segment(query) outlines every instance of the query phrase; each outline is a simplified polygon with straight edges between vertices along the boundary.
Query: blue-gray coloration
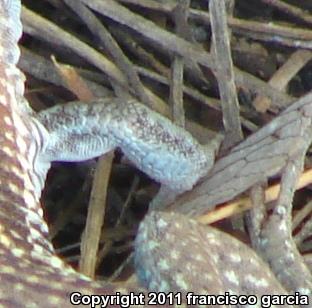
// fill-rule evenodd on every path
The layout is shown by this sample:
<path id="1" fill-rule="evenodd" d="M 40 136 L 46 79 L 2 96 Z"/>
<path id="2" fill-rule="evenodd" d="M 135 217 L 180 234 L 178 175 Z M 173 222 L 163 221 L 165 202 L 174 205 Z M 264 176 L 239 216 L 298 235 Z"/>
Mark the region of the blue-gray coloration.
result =
<path id="1" fill-rule="evenodd" d="M 110 283 L 101 284 L 92 281 L 69 268 L 55 254 L 47 235 L 47 228 L 39 201 L 40 193 L 47 171 L 52 160 L 85 160 L 119 146 L 138 167 L 173 191 L 178 192 L 191 188 L 199 178 L 207 172 L 213 163 L 215 147 L 202 147 L 187 132 L 175 126 L 171 122 L 135 101 L 103 100 L 90 105 L 72 103 L 65 106 L 58 106 L 35 115 L 23 97 L 23 76 L 15 66 L 19 55 L 17 44 L 21 31 L 19 15 L 21 2 L 17 0 L 0 0 L 0 265 L 0 304 L 4 307 L 73 307 L 69 302 L 69 294 L 75 290 L 85 294 L 113 295 L 117 292 L 126 293 L 144 291 Z M 213 229 L 208 229 L 178 214 L 151 212 L 141 226 L 136 243 L 136 261 L 139 275 L 151 290 L 172 291 L 191 291 L 203 294 L 222 294 L 227 291 L 237 294 L 248 292 L 257 294 L 283 292 L 270 271 L 253 252 L 232 238 Z"/>
<path id="2" fill-rule="evenodd" d="M 2 8 L 1 13 L 5 16 L 2 16 L 1 21 L 2 21 L 0 25 L 1 29 L 1 33 L 0 44 L 3 48 L 1 48 L 1 59 L 7 63 L 14 65 L 19 61 L 20 51 L 16 43 L 21 36 L 22 32 L 22 25 L 20 19 L 21 2 L 19 1 L 6 0 L 2 5 L 3 9 Z"/>
<path id="3" fill-rule="evenodd" d="M 153 212 L 147 216 L 140 226 L 135 245 L 135 262 L 140 280 L 151 290 L 161 292 L 168 292 L 174 289 L 185 294 L 191 290 L 197 294 L 217 294 L 221 295 L 225 292 L 238 295 L 246 295 L 253 294 L 259 297 L 266 294 L 288 294 L 276 279 L 268 267 L 255 252 L 234 238 L 214 228 L 201 225 L 196 221 L 175 213 L 167 213 Z M 166 243 L 167 247 L 165 251 L 162 243 Z"/>
<path id="4" fill-rule="evenodd" d="M 119 147 L 127 157 L 141 170 L 157 181 L 176 193 L 180 193 L 192 188 L 199 178 L 205 175 L 213 165 L 215 153 L 215 147 L 201 146 L 190 134 L 167 119 L 134 100 L 124 101 L 117 99 L 101 99 L 91 103 L 72 102 L 63 106 L 56 106 L 40 113 L 35 117 L 47 130 L 49 137 L 43 149 L 42 158 L 46 161 L 78 161 L 96 157 L 113 149 Z"/>

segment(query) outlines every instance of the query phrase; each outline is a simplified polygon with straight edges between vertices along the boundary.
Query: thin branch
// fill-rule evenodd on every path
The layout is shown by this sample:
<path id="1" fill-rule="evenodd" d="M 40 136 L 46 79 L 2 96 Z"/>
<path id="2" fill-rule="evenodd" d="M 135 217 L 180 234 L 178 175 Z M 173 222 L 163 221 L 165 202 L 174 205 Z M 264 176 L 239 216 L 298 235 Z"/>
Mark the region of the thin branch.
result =
<path id="1" fill-rule="evenodd" d="M 297 181 L 303 168 L 303 164 L 306 151 L 311 142 L 312 130 L 312 126 L 302 135 L 303 139 L 299 141 L 298 152 L 290 155 L 282 175 L 280 192 L 279 197 L 274 207 L 272 214 L 263 226 L 260 237 L 261 249 L 262 254 L 269 263 L 284 287 L 290 292 L 298 292 L 310 296 L 312 295 L 312 277 L 297 248 L 292 237 L 292 227 L 291 223 L 292 205 L 293 197 Z"/>
<path id="2" fill-rule="evenodd" d="M 288 59 L 274 74 L 269 81 L 270 85 L 278 90 L 284 90 L 291 79 L 297 74 L 299 70 L 307 64 L 312 58 L 312 52 L 307 50 L 298 50 L 291 55 Z M 254 100 L 253 104 L 257 111 L 262 112 L 266 112 L 269 108 L 270 110 L 271 102 L 264 94 L 259 96 Z"/>
<path id="3" fill-rule="evenodd" d="M 312 117 L 312 93 L 301 98 L 272 121 L 271 122 L 249 137 L 239 145 L 232 149 L 228 155 L 218 160 L 205 179 L 190 192 L 184 194 L 177 199 L 169 208 L 190 215 L 198 216 L 214 208 L 216 204 L 220 204 L 232 199 L 239 194 L 257 183 L 261 182 L 271 176 L 278 174 L 286 164 L 287 160 L 298 148 L 302 139 L 302 133 L 311 127 Z"/>
<path id="4" fill-rule="evenodd" d="M 79 1 L 67 0 L 63 0 L 67 5 L 71 7 L 74 12 L 79 15 L 82 20 L 83 20 L 95 37 L 97 37 L 104 46 L 114 60 L 115 63 L 119 68 L 123 74 L 127 77 L 127 81 L 130 87 L 134 89 L 135 93 L 139 100 L 143 101 L 151 107 L 152 107 L 152 103 L 150 102 L 150 98 L 147 94 L 141 82 L 137 73 L 129 59 L 125 56 L 123 52 L 112 36 L 102 23 L 98 19 L 86 6 Z"/>
<path id="5" fill-rule="evenodd" d="M 209 9 L 211 16 L 212 40 L 213 52 L 216 62 L 217 67 L 216 72 L 220 94 L 223 117 L 223 122 L 226 135 L 223 147 L 225 149 L 229 148 L 243 139 L 242 129 L 241 129 L 239 105 L 236 90 L 234 79 L 233 65 L 230 48 L 229 32 L 227 26 L 227 19 L 224 0 L 210 0 L 209 5 Z"/>
<path id="6" fill-rule="evenodd" d="M 312 16 L 308 12 L 301 9 L 297 7 L 280 0 L 260 0 L 263 2 L 274 7 L 288 15 L 296 18 L 301 20 L 306 23 L 312 26 Z"/>
<path id="7" fill-rule="evenodd" d="M 183 100 L 183 90 L 184 68 L 184 60 L 181 56 L 175 55 L 174 59 L 171 66 L 171 77 L 170 98 L 172 110 L 172 117 L 174 122 L 181 127 L 185 127 L 185 118 Z M 188 27 L 187 23 L 188 13 L 190 2 L 189 0 L 179 0 L 173 14 L 175 23 L 176 34 L 187 39 L 186 34 Z"/>
<path id="8" fill-rule="evenodd" d="M 126 79 L 119 69 L 115 64 L 108 60 L 105 56 L 70 34 L 46 19 L 36 14 L 24 7 L 22 7 L 22 20 L 24 24 L 24 28 L 25 32 L 36 36 L 45 41 L 52 42 L 57 45 L 62 45 L 67 47 L 74 52 L 91 63 L 98 68 L 107 74 L 109 78 L 115 80 L 117 84 L 124 88 L 131 90 Z M 162 100 L 147 88 L 146 87 L 147 94 L 151 97 L 151 101 L 155 102 L 153 109 L 157 110 L 158 104 L 162 107 L 162 106 L 166 105 Z"/>
<path id="9" fill-rule="evenodd" d="M 253 40 L 259 40 L 267 42 L 270 41 L 295 48 L 299 47 L 304 48 L 312 49 L 312 43 L 311 45 L 312 36 L 311 31 L 291 26 L 278 25 L 270 23 L 261 22 L 250 20 L 245 20 L 232 17 L 228 17 L 228 23 L 234 33 L 246 36 Z M 154 4 L 156 3 L 154 1 L 146 0 L 118 0 L 118 2 L 135 4 L 136 6 L 143 7 L 147 9 L 155 10 L 164 13 L 170 14 L 173 8 L 173 4 L 161 3 Z M 210 18 L 209 13 L 194 9 L 190 9 L 190 19 L 210 26 Z"/>
<path id="10" fill-rule="evenodd" d="M 232 216 L 252 208 L 252 203 L 250 198 L 242 197 L 237 200 L 232 201 L 228 203 L 223 206 L 205 214 L 198 217 L 199 221 L 204 224 L 210 224 Z M 269 187 L 265 190 L 265 203 L 269 203 L 276 200 L 278 196 L 280 189 L 280 184 L 276 184 Z M 312 184 L 312 168 L 304 172 L 301 176 L 296 186 L 297 191 L 298 190 L 311 184 Z M 293 228 L 297 227 L 296 214 L 293 224 Z"/>
<path id="11" fill-rule="evenodd" d="M 110 0 L 103 1 L 95 0 L 91 2 L 87 0 L 80 0 L 88 6 L 101 14 L 129 27 L 152 41 L 165 50 L 168 50 L 186 58 L 197 62 L 215 72 L 216 66 L 213 61 L 211 55 L 206 52 L 197 46 L 159 27 L 154 23 L 131 11 L 114 1 Z M 290 103 L 291 99 L 286 95 L 278 92 L 264 82 L 254 76 L 235 68 L 235 81 L 237 86 L 248 89 L 256 93 L 260 94 L 264 92 L 278 105 L 281 104 L 285 105 L 285 101 Z"/>

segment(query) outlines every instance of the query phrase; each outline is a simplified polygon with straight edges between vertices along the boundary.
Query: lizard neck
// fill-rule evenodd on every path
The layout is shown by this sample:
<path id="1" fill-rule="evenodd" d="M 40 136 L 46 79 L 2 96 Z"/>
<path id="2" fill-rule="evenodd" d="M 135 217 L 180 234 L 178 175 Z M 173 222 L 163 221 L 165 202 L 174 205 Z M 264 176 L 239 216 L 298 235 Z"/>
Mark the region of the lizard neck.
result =
<path id="1" fill-rule="evenodd" d="M 0 101 L 0 111 L 1 115 L 0 122 L 1 131 L 5 132 L 0 140 L 0 155 L 1 159 L 0 172 L 0 182 L 7 184 L 1 186 L 1 204 L 0 208 L 1 222 L 1 239 L 2 249 L 8 249 L 9 254 L 12 247 L 16 247 L 13 252 L 26 254 L 26 252 L 35 255 L 40 252 L 49 255 L 52 251 L 51 245 L 47 239 L 48 230 L 46 224 L 43 219 L 43 215 L 39 200 L 38 188 L 35 187 L 33 179 L 33 167 L 32 163 L 35 159 L 33 154 L 39 151 L 33 149 L 38 147 L 32 143 L 34 139 L 30 137 L 30 126 L 25 124 L 27 121 L 27 114 L 22 114 L 19 110 L 17 100 L 18 92 L 13 87 L 16 80 L 16 69 L 10 65 L 0 62 L 0 77 L 1 75 L 0 90 L 1 94 Z M 13 226 L 17 224 L 18 228 Z"/>

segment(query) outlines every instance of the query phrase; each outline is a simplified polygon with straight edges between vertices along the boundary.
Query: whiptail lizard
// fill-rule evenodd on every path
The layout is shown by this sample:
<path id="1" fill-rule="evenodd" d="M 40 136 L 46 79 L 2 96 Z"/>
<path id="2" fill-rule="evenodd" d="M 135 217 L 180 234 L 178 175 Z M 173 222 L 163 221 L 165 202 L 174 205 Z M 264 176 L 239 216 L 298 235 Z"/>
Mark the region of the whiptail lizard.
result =
<path id="1" fill-rule="evenodd" d="M 237 240 L 217 230 L 200 225 L 195 221 L 178 214 L 151 211 L 141 224 L 135 244 L 135 261 L 137 274 L 144 285 L 142 289 L 128 287 L 111 283 L 94 282 L 65 265 L 55 254 L 48 237 L 48 229 L 44 220 L 39 198 L 51 160 L 77 161 L 100 155 L 118 146 L 136 166 L 174 192 L 180 193 L 191 188 L 201 176 L 207 173 L 213 163 L 215 147 L 203 147 L 189 134 L 166 119 L 135 101 L 122 102 L 118 99 L 104 99 L 89 105 L 72 103 L 35 114 L 30 108 L 24 97 L 24 77 L 16 66 L 19 56 L 17 42 L 22 32 L 20 17 L 21 2 L 16 0 L 0 0 L 0 175 L 0 304 L 4 307 L 70 307 L 70 293 L 77 292 L 84 294 L 114 295 L 117 291 L 123 294 L 145 292 L 145 305 L 148 299 L 146 288 L 151 291 L 176 292 L 223 295 L 227 292 L 234 295 L 251 294 L 287 294 L 265 263 L 249 248 Z"/>

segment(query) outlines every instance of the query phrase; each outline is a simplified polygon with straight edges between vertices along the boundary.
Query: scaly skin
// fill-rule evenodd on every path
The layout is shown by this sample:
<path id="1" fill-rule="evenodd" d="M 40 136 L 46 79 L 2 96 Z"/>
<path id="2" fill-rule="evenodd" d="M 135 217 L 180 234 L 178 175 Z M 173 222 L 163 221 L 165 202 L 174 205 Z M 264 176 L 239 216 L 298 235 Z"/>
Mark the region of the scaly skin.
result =
<path id="1" fill-rule="evenodd" d="M 70 292 L 78 291 L 84 294 L 114 294 L 118 292 L 125 294 L 131 291 L 142 292 L 139 288 L 128 288 L 110 283 L 102 284 L 91 281 L 64 264 L 55 254 L 48 237 L 48 229 L 43 217 L 38 194 L 38 180 L 32 181 L 38 177 L 34 169 L 34 162 L 40 151 L 40 144 L 37 137 L 38 129 L 38 123 L 34 121 L 28 107 L 23 99 L 23 76 L 15 66 L 18 59 L 19 53 L 17 46 L 17 41 L 21 32 L 19 26 L 20 1 L 8 1 L 0 0 L 0 36 L 1 40 L 0 51 L 0 124 L 1 133 L 0 138 L 0 276 L 0 306 L 5 307 L 70 307 L 69 296 Z"/>
<path id="2" fill-rule="evenodd" d="M 118 292 L 125 294 L 131 291 L 138 293 L 141 289 L 94 282 L 69 268 L 56 256 L 47 236 L 49 231 L 43 217 L 39 199 L 46 173 L 52 160 L 83 160 L 95 156 L 119 146 L 138 167 L 173 191 L 180 192 L 191 188 L 201 176 L 205 174 L 213 164 L 214 149 L 201 146 L 187 133 L 164 118 L 135 101 L 123 102 L 117 99 L 100 101 L 90 105 L 72 103 L 62 107 L 58 106 L 35 115 L 28 106 L 23 96 L 23 76 L 16 67 L 19 54 L 17 43 L 21 30 L 19 18 L 20 2 L 0 0 L 0 129 L 0 278 L 0 304 L 5 307 L 70 307 L 69 294 L 75 290 L 85 294 L 114 294 Z M 192 292 L 204 294 L 223 294 L 228 291 L 234 294 L 252 293 L 259 296 L 267 292 L 272 294 L 285 292 L 268 268 L 254 252 L 238 241 L 229 236 L 177 214 L 151 212 L 141 225 L 135 245 L 135 256 L 137 271 L 141 280 L 150 290 Z M 251 271 L 249 276 L 244 276 L 246 267 Z"/>
<path id="3" fill-rule="evenodd" d="M 96 157 L 113 149 L 119 147 L 127 157 L 141 170 L 173 191 L 183 192 L 192 188 L 199 178 L 206 174 L 213 165 L 215 149 L 200 145 L 190 134 L 167 119 L 134 100 L 125 101 L 109 98 L 111 99 L 100 99 L 90 103 L 72 102 L 63 106 L 59 105 L 38 113 L 36 118 L 45 128 L 49 136 L 43 150 L 43 155 L 46 161 L 79 161 Z"/>

